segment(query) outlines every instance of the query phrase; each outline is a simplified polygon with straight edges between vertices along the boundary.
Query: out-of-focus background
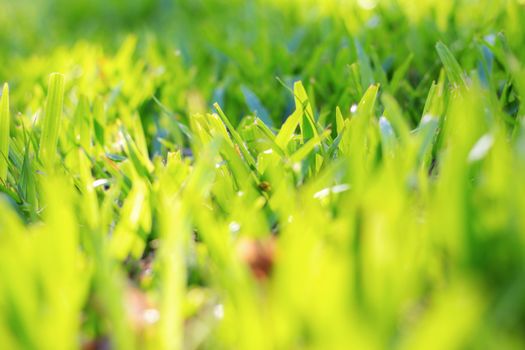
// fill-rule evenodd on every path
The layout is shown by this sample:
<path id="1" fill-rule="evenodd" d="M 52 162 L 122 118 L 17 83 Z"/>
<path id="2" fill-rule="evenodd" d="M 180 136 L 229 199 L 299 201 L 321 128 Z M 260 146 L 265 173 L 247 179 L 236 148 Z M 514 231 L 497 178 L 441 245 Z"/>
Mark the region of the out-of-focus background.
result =
<path id="1" fill-rule="evenodd" d="M 71 1 L 63 0 L 2 0 L 0 18 L 1 61 L 0 79 L 17 84 L 73 64 L 47 58 L 47 54 L 60 50 L 80 50 L 79 46 L 91 45 L 108 53 L 116 52 L 130 35 L 138 39 L 136 56 L 151 58 L 151 51 L 165 60 L 158 68 L 175 74 L 174 79 L 188 87 L 184 92 L 200 98 L 208 107 L 213 101 L 224 102 L 234 119 L 238 120 L 250 110 L 246 106 L 246 96 L 256 96 L 272 119 L 279 123 L 290 110 L 293 103 L 283 85 L 299 79 L 307 82 L 321 115 L 339 105 L 345 108 L 359 100 L 361 91 L 353 91 L 346 82 L 353 78 L 352 62 L 359 62 L 360 50 L 377 70 L 373 80 L 380 82 L 395 75 L 395 69 L 407 63 L 408 83 L 402 82 L 395 92 L 405 105 L 422 108 L 425 96 L 419 95 L 417 88 L 423 86 L 428 88 L 439 72 L 440 66 L 433 47 L 438 40 L 448 43 L 461 63 L 472 64 L 472 56 L 462 54 L 484 39 L 493 40 L 501 32 L 505 33 L 505 42 L 518 58 L 523 58 L 524 34 L 522 28 L 524 2 L 517 0 L 483 1 L 463 0 L 449 1 L 427 0 L 420 1 L 396 0 L 285 0 L 197 0 L 193 1 L 143 0 L 116 1 L 86 0 Z M 172 109 L 187 113 L 185 103 L 176 103 L 187 99 L 170 91 L 171 101 L 162 100 Z M 16 66 L 23 60 L 34 62 L 28 66 Z M 415 124 L 420 116 L 415 114 L 410 116 Z M 161 91 L 157 97 L 164 98 Z"/>

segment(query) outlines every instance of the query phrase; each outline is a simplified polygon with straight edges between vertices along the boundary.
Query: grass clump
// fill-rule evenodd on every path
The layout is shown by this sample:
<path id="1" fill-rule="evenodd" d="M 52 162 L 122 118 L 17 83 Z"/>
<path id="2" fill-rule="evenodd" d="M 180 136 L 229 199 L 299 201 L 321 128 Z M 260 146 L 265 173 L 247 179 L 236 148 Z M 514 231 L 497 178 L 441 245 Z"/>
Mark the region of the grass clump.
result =
<path id="1" fill-rule="evenodd" d="M 525 115 L 523 107 L 525 43 L 523 3 L 517 1 L 476 3 L 460 0 L 449 6 L 433 1 L 359 1 L 350 3 L 334 1 L 187 1 L 171 2 L 138 0 L 134 4 L 56 0 L 6 5 L 11 16 L 0 16 L 0 25 L 22 22 L 21 31 L 2 38 L 0 79 L 6 81 L 0 101 L 0 342 L 7 349 L 73 348 L 152 349 L 321 349 L 522 348 L 525 317 L 525 218 Z M 47 44 L 37 40 L 41 28 L 49 29 Z M 122 13 L 111 29 L 107 18 Z M 55 15 L 53 23 L 35 13 Z"/>

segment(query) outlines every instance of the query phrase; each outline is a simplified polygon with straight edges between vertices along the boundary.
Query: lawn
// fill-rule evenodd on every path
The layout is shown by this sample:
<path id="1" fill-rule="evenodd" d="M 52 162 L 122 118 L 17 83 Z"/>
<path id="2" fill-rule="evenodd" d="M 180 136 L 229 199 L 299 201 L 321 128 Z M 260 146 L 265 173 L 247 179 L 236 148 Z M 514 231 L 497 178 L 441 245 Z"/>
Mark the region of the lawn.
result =
<path id="1" fill-rule="evenodd" d="M 525 104 L 525 2 L 521 0 L 177 0 L 0 0 L 0 255 L 0 349 L 324 349 L 525 349 Z"/>

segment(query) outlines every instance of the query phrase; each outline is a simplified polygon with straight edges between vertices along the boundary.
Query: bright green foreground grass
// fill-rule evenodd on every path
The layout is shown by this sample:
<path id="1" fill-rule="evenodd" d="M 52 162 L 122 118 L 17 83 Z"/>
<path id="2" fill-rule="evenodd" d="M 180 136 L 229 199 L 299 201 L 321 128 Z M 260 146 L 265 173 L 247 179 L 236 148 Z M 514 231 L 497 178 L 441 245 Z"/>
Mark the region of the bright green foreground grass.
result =
<path id="1" fill-rule="evenodd" d="M 6 10 L 0 19 L 3 29 L 0 80 L 5 80 L 0 108 L 0 349 L 134 349 L 519 349 L 525 347 L 525 111 L 521 100 L 525 93 L 525 5 L 519 1 L 384 1 L 372 10 L 336 0 L 315 5 L 313 1 L 182 1 L 174 4 L 164 1 L 39 1 L 31 2 L 0 2 Z M 364 7 L 377 1 L 360 1 Z"/>

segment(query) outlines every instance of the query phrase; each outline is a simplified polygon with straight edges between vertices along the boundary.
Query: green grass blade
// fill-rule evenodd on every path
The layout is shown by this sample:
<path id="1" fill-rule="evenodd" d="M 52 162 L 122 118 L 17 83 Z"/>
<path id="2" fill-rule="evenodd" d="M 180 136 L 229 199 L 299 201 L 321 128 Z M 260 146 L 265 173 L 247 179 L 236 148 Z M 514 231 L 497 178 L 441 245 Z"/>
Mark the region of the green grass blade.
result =
<path id="1" fill-rule="evenodd" d="M 317 137 L 318 134 L 313 112 L 312 104 L 301 81 L 294 82 L 294 97 L 296 108 L 301 110 L 304 116 L 300 119 L 301 137 L 303 142 L 305 142 L 312 137 Z"/>
<path id="2" fill-rule="evenodd" d="M 246 86 L 242 84 L 241 89 L 246 101 L 246 103 L 252 112 L 259 118 L 269 127 L 273 127 L 273 122 L 268 111 L 263 105 L 255 93 Z"/>
<path id="3" fill-rule="evenodd" d="M 290 156 L 290 160 L 292 164 L 302 161 L 307 155 L 327 137 L 328 137 L 330 133 L 327 129 L 324 133 L 309 140 L 300 148 L 294 153 Z"/>
<path id="4" fill-rule="evenodd" d="M 383 154 L 390 156 L 394 154 L 397 144 L 397 139 L 395 133 L 391 124 L 386 117 L 382 116 L 379 120 L 379 127 L 382 144 Z"/>
<path id="5" fill-rule="evenodd" d="M 286 120 L 279 131 L 276 137 L 275 141 L 277 145 L 286 152 L 288 144 L 292 138 L 297 127 L 300 122 L 302 115 L 301 111 L 296 109 Z"/>
<path id="6" fill-rule="evenodd" d="M 354 41 L 357 53 L 362 87 L 363 89 L 367 89 L 370 85 L 374 84 L 375 79 L 374 78 L 373 72 L 370 61 L 370 57 L 366 53 L 358 39 Z"/>
<path id="7" fill-rule="evenodd" d="M 246 147 L 241 137 L 235 129 L 229 120 L 220 107 L 216 102 L 214 106 L 223 122 L 229 130 L 232 137 L 235 142 L 239 148 L 239 149 L 245 160 L 253 171 L 256 169 L 256 164 L 255 160 Z"/>
<path id="8" fill-rule="evenodd" d="M 64 75 L 58 73 L 54 73 L 50 75 L 49 86 L 44 116 L 43 119 L 43 127 L 40 142 L 39 156 L 44 165 L 49 166 L 54 164 L 57 153 L 58 136 L 60 125 L 60 121 L 62 113 L 64 94 L 64 86 L 65 82 Z"/>
<path id="9" fill-rule="evenodd" d="M 466 82 L 464 78 L 464 74 L 462 69 L 458 62 L 450 50 L 446 45 L 439 41 L 436 45 L 436 49 L 441 60 L 447 73 L 448 78 L 454 87 L 466 86 Z"/>
<path id="10" fill-rule="evenodd" d="M 409 69 L 414 57 L 415 56 L 411 53 L 399 67 L 394 73 L 392 78 L 389 84 L 390 90 L 392 93 L 396 93 L 400 87 L 401 83 L 405 77 Z"/>
<path id="11" fill-rule="evenodd" d="M 8 166 L 9 144 L 10 115 L 9 112 L 9 90 L 8 85 L 6 82 L 3 87 L 2 94 L 0 102 L 0 180 L 5 182 L 7 179 Z"/>

